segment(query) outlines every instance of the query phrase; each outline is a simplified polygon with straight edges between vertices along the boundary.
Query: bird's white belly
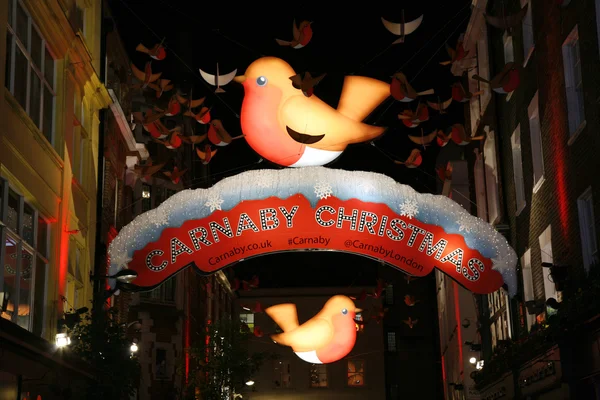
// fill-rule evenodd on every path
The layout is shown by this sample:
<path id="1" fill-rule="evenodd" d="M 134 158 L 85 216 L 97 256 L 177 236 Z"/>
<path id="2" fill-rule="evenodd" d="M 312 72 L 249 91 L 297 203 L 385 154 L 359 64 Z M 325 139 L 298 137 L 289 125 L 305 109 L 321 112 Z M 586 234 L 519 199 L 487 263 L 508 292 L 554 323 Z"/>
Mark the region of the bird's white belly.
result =
<path id="1" fill-rule="evenodd" d="M 299 160 L 295 163 L 289 166 L 292 167 L 321 166 L 333 161 L 343 153 L 340 151 L 331 151 L 318 149 L 307 146 L 305 146 L 304 152 Z"/>
<path id="2" fill-rule="evenodd" d="M 309 363 L 316 364 L 323 364 L 323 362 L 319 360 L 319 359 L 316 354 L 316 351 L 312 350 L 314 351 L 304 352 L 295 352 L 296 355 L 304 361 Z"/>

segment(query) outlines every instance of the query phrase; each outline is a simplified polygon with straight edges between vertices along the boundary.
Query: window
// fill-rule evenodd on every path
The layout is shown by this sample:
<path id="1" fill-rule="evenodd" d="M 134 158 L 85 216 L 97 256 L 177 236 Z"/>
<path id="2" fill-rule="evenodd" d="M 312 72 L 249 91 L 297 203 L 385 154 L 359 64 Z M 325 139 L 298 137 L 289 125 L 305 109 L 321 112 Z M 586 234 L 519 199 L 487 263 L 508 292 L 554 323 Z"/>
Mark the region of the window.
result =
<path id="1" fill-rule="evenodd" d="M 532 14 L 532 5 L 530 0 L 521 0 L 521 8 L 528 4 L 527 12 L 522 22 L 523 45 L 524 51 L 524 67 L 528 62 L 530 57 L 533 52 L 535 43 L 533 27 Z"/>
<path id="2" fill-rule="evenodd" d="M 488 295 L 488 317 L 490 321 L 490 326 L 492 341 L 492 348 L 494 349 L 501 341 L 510 340 L 512 333 L 510 323 L 510 305 L 508 296 L 504 290 L 500 289 L 493 293 Z"/>
<path id="3" fill-rule="evenodd" d="M 396 344 L 396 333 L 394 332 L 387 332 L 387 350 L 391 352 L 395 352 L 397 351 Z"/>
<path id="4" fill-rule="evenodd" d="M 474 166 L 474 176 L 476 195 L 477 216 L 485 221 L 487 218 L 487 202 L 486 193 L 484 172 L 485 170 L 482 155 L 478 149 L 473 149 L 476 156 L 476 160 Z"/>
<path id="5" fill-rule="evenodd" d="M 551 235 L 551 225 L 549 225 L 544 232 L 540 235 L 539 240 L 540 247 L 541 253 L 541 262 L 553 264 L 553 257 Z M 542 268 L 543 271 L 545 296 L 546 299 L 553 298 L 559 301 L 558 294 L 556 290 L 555 285 L 550 274 L 550 268 Z"/>
<path id="6" fill-rule="evenodd" d="M 524 295 L 524 302 L 531 301 L 535 300 L 533 282 L 532 272 L 531 265 L 531 251 L 532 250 L 528 249 L 521 258 L 521 264 L 523 281 Z M 527 313 L 527 326 L 528 330 L 535 324 L 536 320 L 536 316 Z"/>
<path id="7" fill-rule="evenodd" d="M 357 331 L 358 333 L 364 332 L 364 328 L 365 326 L 363 317 L 362 313 L 356 313 L 355 319 L 356 323 L 355 323 Z"/>
<path id="8" fill-rule="evenodd" d="M 82 250 L 74 239 L 71 239 L 69 246 L 69 256 L 67 282 L 65 297 L 66 304 L 65 311 L 67 312 L 71 312 L 87 305 L 83 303 L 84 291 L 83 278 L 85 275 L 82 264 Z"/>
<path id="9" fill-rule="evenodd" d="M 596 231 L 594 220 L 592 191 L 590 186 L 583 194 L 579 197 L 577 201 L 579 218 L 580 232 L 582 244 L 582 251 L 585 268 L 588 272 L 591 265 L 599 262 Z"/>
<path id="10" fill-rule="evenodd" d="M 286 360 L 280 361 L 274 361 L 274 383 L 277 388 L 291 388 L 291 366 L 290 362 Z"/>
<path id="11" fill-rule="evenodd" d="M 544 182 L 544 168 L 543 153 L 539 112 L 539 98 L 537 90 L 528 107 L 529 122 L 533 167 L 533 192 L 536 193 Z"/>
<path id="12" fill-rule="evenodd" d="M 521 211 L 525 208 L 526 203 L 525 194 L 523 175 L 522 152 L 521 153 L 520 125 L 518 125 L 511 137 L 512 156 L 513 164 L 513 173 L 515 186 L 516 202 L 516 215 L 519 215 Z"/>
<path id="13" fill-rule="evenodd" d="M 311 387 L 328 387 L 327 372 L 327 366 L 324 364 L 312 364 L 310 370 L 310 383 Z"/>
<path id="14" fill-rule="evenodd" d="M 54 61 L 46 42 L 42 37 L 22 3 L 17 0 L 8 0 L 10 13 L 8 17 L 7 36 L 6 79 L 4 84 L 50 143 L 53 143 L 55 95 L 54 89 L 55 81 L 55 70 Z"/>
<path id="15" fill-rule="evenodd" d="M 167 353 L 166 349 L 157 348 L 155 358 L 155 379 L 168 379 L 167 370 Z"/>
<path id="16" fill-rule="evenodd" d="M 506 30 L 503 36 L 504 56 L 504 62 L 505 64 L 509 63 L 514 62 L 514 52 L 513 39 L 512 35 L 509 34 Z"/>
<path id="17" fill-rule="evenodd" d="M 175 300 L 176 278 L 173 276 L 165 281 L 158 287 L 150 291 L 140 293 L 140 298 L 154 301 L 163 302 L 174 302 Z"/>
<path id="18" fill-rule="evenodd" d="M 565 41 L 562 47 L 565 78 L 565 83 L 567 99 L 567 106 L 569 126 L 569 131 L 571 136 L 578 132 L 582 124 L 585 120 L 583 91 L 579 42 L 578 31 L 577 25 L 571 32 Z"/>
<path id="19" fill-rule="evenodd" d="M 42 334 L 44 323 L 44 316 L 48 261 L 45 257 L 48 253 L 48 226 L 46 222 L 39 223 L 40 217 L 36 209 L 29 204 L 25 202 L 23 197 L 10 188 L 7 181 L 0 177 L 0 213 L 0 264 L 2 271 L 0 278 L 0 292 L 6 292 L 10 296 L 6 310 L 1 316 L 38 335 Z"/>
<path id="20" fill-rule="evenodd" d="M 387 285 L 385 291 L 385 301 L 387 305 L 393 305 L 394 303 L 394 296 L 393 285 Z"/>
<path id="21" fill-rule="evenodd" d="M 347 370 L 348 386 L 356 387 L 365 386 L 365 365 L 364 360 L 354 359 L 348 359 L 347 362 Z"/>
<path id="22" fill-rule="evenodd" d="M 477 43 L 477 57 L 478 75 L 485 79 L 490 79 L 489 55 L 488 50 L 488 39 L 487 24 L 482 24 L 480 29 L 481 29 Z M 486 90 L 479 96 L 480 108 L 480 113 L 483 114 L 487 108 L 492 96 L 491 90 Z M 475 98 L 471 102 L 477 101 Z"/>
<path id="23" fill-rule="evenodd" d="M 486 126 L 486 139 L 484 145 L 484 156 L 485 172 L 488 213 L 488 222 L 491 224 L 495 224 L 498 220 L 500 216 L 499 203 L 499 191 L 498 187 L 499 181 L 496 156 L 496 144 L 494 131 L 490 130 Z"/>
<path id="24" fill-rule="evenodd" d="M 254 330 L 254 314 L 250 313 L 241 313 L 240 316 L 240 320 L 242 323 L 247 325 L 251 332 Z"/>
<path id="25" fill-rule="evenodd" d="M 480 121 L 481 113 L 480 105 L 479 101 L 474 100 L 469 102 L 470 112 L 471 132 L 476 132 Z M 469 92 L 474 93 L 479 91 L 479 82 L 472 77 L 478 74 L 478 70 L 477 65 L 468 71 L 468 88 Z"/>
<path id="26" fill-rule="evenodd" d="M 151 203 L 151 186 L 146 184 L 142 184 L 142 212 L 144 212 L 148 211 L 152 208 Z"/>

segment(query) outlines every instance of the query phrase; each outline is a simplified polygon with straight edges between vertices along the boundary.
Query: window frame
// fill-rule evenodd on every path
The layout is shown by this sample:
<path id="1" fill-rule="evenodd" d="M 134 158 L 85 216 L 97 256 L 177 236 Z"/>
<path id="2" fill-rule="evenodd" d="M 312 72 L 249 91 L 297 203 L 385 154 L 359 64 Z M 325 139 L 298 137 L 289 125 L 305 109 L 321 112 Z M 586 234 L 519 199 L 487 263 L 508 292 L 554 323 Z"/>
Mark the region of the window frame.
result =
<path id="1" fill-rule="evenodd" d="M 309 371 L 309 376 L 310 388 L 329 388 L 328 373 L 327 364 L 311 364 Z M 316 383 L 312 381 L 312 377 L 313 369 L 315 370 L 318 377 L 319 381 Z M 320 384 L 323 383 L 322 376 L 326 377 L 324 381 L 324 385 Z"/>
<path id="2" fill-rule="evenodd" d="M 56 62 L 56 58 L 53 53 L 46 40 L 33 20 L 30 13 L 24 3 L 20 0 L 7 0 L 11 3 L 12 15 L 8 15 L 7 26 L 7 35 L 11 35 L 10 46 L 7 50 L 10 54 L 10 64 L 8 67 L 10 72 L 9 81 L 4 84 L 13 97 L 15 96 L 15 88 L 16 58 L 17 50 L 21 52 L 27 61 L 27 81 L 25 85 L 26 94 L 25 107 L 16 101 L 20 105 L 44 138 L 46 139 L 51 146 L 55 146 L 56 136 L 56 98 L 57 94 L 55 90 L 57 73 Z M 37 118 L 39 119 L 39 125 L 35 123 L 34 117 L 30 116 L 32 84 L 32 73 L 36 73 L 40 81 L 40 95 L 39 114 Z M 27 46 L 25 46 L 17 33 L 18 28 L 17 23 L 17 10 L 19 6 L 27 16 Z M 44 124 L 45 113 L 46 89 L 52 94 L 52 118 L 49 136 L 46 134 Z M 36 31 L 41 40 L 40 47 L 40 66 L 36 65 L 31 54 L 32 33 L 34 29 Z M 46 52 L 48 52 L 53 63 L 53 76 L 50 78 L 52 82 L 45 76 L 47 59 Z"/>
<path id="3" fill-rule="evenodd" d="M 531 263 L 531 249 L 527 249 L 521 258 L 521 270 L 523 282 L 523 296 L 524 302 L 531 301 L 535 301 L 535 291 L 533 281 L 533 277 Z M 527 330 L 530 331 L 532 326 L 536 323 L 536 315 L 531 315 L 525 310 L 526 315 L 527 325 Z"/>
<path id="4" fill-rule="evenodd" d="M 511 135 L 510 143 L 511 141 L 511 148 L 513 168 L 513 175 L 515 187 L 515 194 L 516 208 L 515 215 L 518 216 L 525 208 L 527 204 L 525 193 L 525 187 L 523 173 L 523 162 L 521 140 L 521 128 L 519 123 Z"/>
<path id="5" fill-rule="evenodd" d="M 524 53 L 523 55 L 524 59 L 523 63 L 523 67 L 526 67 L 535 49 L 535 38 L 533 26 L 532 8 L 532 4 L 531 0 L 520 0 L 521 8 L 528 4 L 528 9 L 526 14 L 522 22 L 522 35 L 523 49 Z M 530 46 L 528 46 L 529 39 L 526 42 L 526 35 L 529 36 L 530 42 Z M 529 28 L 525 28 L 528 26 L 529 24 Z"/>
<path id="6" fill-rule="evenodd" d="M 544 155 L 541 131 L 539 100 L 539 91 L 536 91 L 528 106 L 529 128 L 532 158 L 533 186 L 532 191 L 535 195 L 542 186 L 545 180 L 545 174 Z M 540 176 L 536 176 L 538 172 Z"/>
<path id="7" fill-rule="evenodd" d="M 396 332 L 394 331 L 387 331 L 386 334 L 386 347 L 388 352 L 397 352 L 397 339 Z"/>
<path id="8" fill-rule="evenodd" d="M 497 340 L 510 340 L 512 337 L 511 312 L 510 305 L 510 299 L 507 293 L 502 289 L 499 290 L 487 295 L 488 307 L 488 314 L 490 331 L 492 338 L 492 351 L 498 345 Z M 499 334 L 499 329 L 502 333 L 501 338 Z"/>
<path id="9" fill-rule="evenodd" d="M 509 62 L 514 62 L 515 58 L 514 49 L 514 40 L 512 35 L 506 30 L 502 36 L 503 44 L 503 56 L 504 64 L 511 63 Z"/>
<path id="10" fill-rule="evenodd" d="M 586 120 L 585 111 L 585 100 L 583 92 L 583 80 L 581 64 L 581 56 L 578 26 L 576 24 L 563 43 L 562 47 L 564 74 L 565 91 L 567 103 L 567 111 L 569 135 L 569 145 L 574 141 L 585 124 Z"/>
<path id="11" fill-rule="evenodd" d="M 545 229 L 538 238 L 539 242 L 542 263 L 553 263 L 553 253 L 551 229 L 551 224 Z M 555 285 L 550 275 L 550 268 L 542 268 L 543 274 L 543 283 L 545 299 L 554 298 L 560 302 L 561 299 Z"/>
<path id="12" fill-rule="evenodd" d="M 353 358 L 351 359 L 347 359 L 347 380 L 356 375 L 362 375 L 362 382 L 359 384 L 351 384 L 347 381 L 347 386 L 352 388 L 359 387 L 366 387 L 366 364 L 365 359 L 359 359 Z M 355 363 L 359 360 L 362 364 L 362 369 L 359 371 L 349 371 L 350 367 L 350 363 Z M 356 370 L 356 364 L 355 367 Z"/>
<path id="13" fill-rule="evenodd" d="M 487 129 L 486 133 L 486 137 L 483 148 L 484 173 L 486 184 L 487 207 L 488 213 L 487 220 L 491 225 L 495 225 L 500 221 L 501 217 L 499 190 L 499 185 L 500 179 L 498 166 L 497 153 L 495 131 L 491 129 Z M 495 176 L 495 179 L 492 183 L 492 181 Z"/>
<path id="14" fill-rule="evenodd" d="M 580 232 L 582 247 L 582 255 L 586 272 L 589 272 L 590 266 L 600 261 L 597 239 L 597 235 L 594 214 L 594 205 L 593 200 L 592 187 L 590 186 L 578 197 L 577 201 Z"/>
<path id="15" fill-rule="evenodd" d="M 45 254 L 41 253 L 38 242 L 38 225 L 39 211 L 30 203 L 25 201 L 24 196 L 5 179 L 0 176 L 0 189 L 2 193 L 0 205 L 0 266 L 2 266 L 2 274 L 0 274 L 0 291 L 4 291 L 4 270 L 6 263 L 6 242 L 9 237 L 15 244 L 16 249 L 15 266 L 15 285 L 11 294 L 11 299 L 13 306 L 13 312 L 10 321 L 18 325 L 18 319 L 21 291 L 22 256 L 24 252 L 31 254 L 30 269 L 30 280 L 31 284 L 29 290 L 29 311 L 27 327 L 21 326 L 31 332 L 33 331 L 36 314 L 35 302 L 36 294 L 42 296 L 44 306 L 41 310 L 41 328 L 39 334 L 43 335 L 45 327 L 46 309 L 48 284 L 47 280 L 49 267 L 49 261 L 47 257 L 49 244 L 49 234 L 46 235 Z M 18 197 L 17 226 L 16 231 L 12 229 L 4 222 L 4 218 L 8 216 L 8 205 L 9 195 L 11 191 Z M 27 242 L 23 234 L 24 230 L 23 217 L 26 203 L 32 211 L 32 228 L 33 232 L 32 243 Z M 44 288 L 36 288 L 38 259 L 45 265 Z M 45 228 L 49 230 L 49 224 Z M 40 293 L 36 291 L 40 289 Z"/>

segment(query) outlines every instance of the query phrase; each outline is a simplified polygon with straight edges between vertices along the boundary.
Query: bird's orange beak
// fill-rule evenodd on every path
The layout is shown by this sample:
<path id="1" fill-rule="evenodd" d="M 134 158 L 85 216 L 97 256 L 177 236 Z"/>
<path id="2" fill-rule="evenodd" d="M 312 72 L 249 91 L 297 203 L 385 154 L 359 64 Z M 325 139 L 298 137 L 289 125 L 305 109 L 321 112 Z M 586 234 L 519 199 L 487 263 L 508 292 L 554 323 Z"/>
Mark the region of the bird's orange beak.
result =
<path id="1" fill-rule="evenodd" d="M 359 308 L 356 308 L 355 311 L 355 313 L 361 313 L 363 310 Z"/>
<path id="2" fill-rule="evenodd" d="M 233 80 L 238 83 L 242 84 L 246 79 L 246 76 L 244 75 L 238 75 L 240 76 L 235 76 Z"/>

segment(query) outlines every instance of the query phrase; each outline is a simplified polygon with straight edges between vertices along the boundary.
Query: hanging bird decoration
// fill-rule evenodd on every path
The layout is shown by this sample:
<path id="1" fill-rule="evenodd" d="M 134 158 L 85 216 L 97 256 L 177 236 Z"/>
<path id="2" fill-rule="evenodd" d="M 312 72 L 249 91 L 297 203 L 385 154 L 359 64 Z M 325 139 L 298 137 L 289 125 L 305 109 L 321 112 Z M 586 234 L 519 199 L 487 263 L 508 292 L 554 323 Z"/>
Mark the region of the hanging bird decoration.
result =
<path id="1" fill-rule="evenodd" d="M 217 146 L 222 147 L 227 145 L 231 143 L 233 139 L 238 139 L 244 137 L 243 135 L 238 136 L 232 138 L 229 133 L 225 129 L 221 121 L 215 118 L 210 124 L 208 131 L 208 138 L 211 143 Z"/>
<path id="2" fill-rule="evenodd" d="M 447 100 L 442 102 L 438 96 L 437 102 L 435 102 L 427 101 L 428 106 L 432 109 L 437 111 L 441 114 L 445 114 L 447 112 L 445 111 L 451 104 L 453 99 L 451 98 Z"/>
<path id="3" fill-rule="evenodd" d="M 180 126 L 178 126 L 173 129 L 168 132 L 170 132 L 168 138 L 164 139 L 160 139 L 152 138 L 155 142 L 163 144 L 167 149 L 174 150 L 180 147 L 183 142 L 181 135 L 182 130 Z"/>
<path id="4" fill-rule="evenodd" d="M 449 142 L 451 138 L 451 128 L 449 128 L 447 133 L 441 130 L 437 130 L 437 143 L 439 147 L 445 147 Z"/>
<path id="5" fill-rule="evenodd" d="M 464 59 L 470 52 L 465 50 L 463 46 L 464 38 L 464 33 L 459 36 L 459 38 L 457 42 L 456 49 L 451 48 L 447 43 L 446 45 L 446 49 L 451 60 L 440 62 L 441 65 L 450 65 L 460 61 Z"/>
<path id="6" fill-rule="evenodd" d="M 297 27 L 295 19 L 293 22 L 293 37 L 292 41 L 286 41 L 278 39 L 275 39 L 277 43 L 281 46 L 289 46 L 295 49 L 299 49 L 305 47 L 309 43 L 312 38 L 313 34 L 312 26 L 312 22 L 306 21 L 302 21 Z"/>
<path id="7" fill-rule="evenodd" d="M 157 73 L 153 73 L 152 70 L 151 62 L 149 61 L 145 64 L 144 71 L 142 71 L 136 67 L 132 62 L 131 67 L 133 75 L 140 83 L 131 86 L 132 89 L 145 89 L 149 84 L 154 82 L 158 80 L 162 74 L 162 72 Z"/>
<path id="8" fill-rule="evenodd" d="M 184 115 L 192 118 L 202 125 L 208 124 L 211 120 L 210 108 L 204 107 L 202 107 L 200 111 L 196 114 L 191 110 L 187 110 L 184 114 Z"/>
<path id="9" fill-rule="evenodd" d="M 350 353 L 356 341 L 356 314 L 361 312 L 349 297 L 341 295 L 336 295 L 329 299 L 321 310 L 312 318 L 300 325 L 298 319 L 297 310 L 294 304 L 281 304 L 269 307 L 265 311 L 284 332 L 272 335 L 271 339 L 278 344 L 291 347 L 295 354 L 304 361 L 314 364 L 324 364 L 338 361 Z"/>
<path id="10" fill-rule="evenodd" d="M 211 145 L 207 144 L 201 149 L 200 147 L 196 147 L 196 153 L 198 157 L 202 160 L 202 164 L 207 165 L 215 155 L 217 153 L 217 149 L 212 150 L 210 146 Z"/>
<path id="11" fill-rule="evenodd" d="M 237 73 L 237 69 L 235 69 L 229 73 L 220 76 L 219 65 L 217 62 L 216 67 L 216 75 L 210 74 L 206 72 L 201 69 L 199 71 L 202 77 L 208 84 L 216 87 L 215 93 L 225 93 L 225 90 L 220 86 L 224 86 L 228 84 L 233 80 Z"/>
<path id="12" fill-rule="evenodd" d="M 425 149 L 437 136 L 437 130 L 434 131 L 427 135 L 423 135 L 423 129 L 421 129 L 421 136 L 415 136 L 409 135 L 408 138 L 414 143 L 423 146 Z"/>
<path id="13" fill-rule="evenodd" d="M 516 14 L 510 15 L 496 16 L 492 16 L 485 14 L 485 18 L 488 24 L 502 30 L 505 30 L 511 32 L 516 28 L 521 26 L 521 24 L 527 13 L 529 4 L 530 3 L 526 3 Z M 503 12 L 504 15 L 504 9 Z"/>
<path id="14" fill-rule="evenodd" d="M 132 117 L 136 123 L 140 123 L 145 131 L 149 133 L 153 139 L 165 139 L 169 134 L 168 129 L 164 126 L 160 120 L 160 115 L 156 114 L 153 114 L 152 110 L 148 109 L 145 113 L 140 112 L 136 112 L 132 113 Z"/>
<path id="15" fill-rule="evenodd" d="M 397 164 L 402 164 L 406 166 L 408 168 L 414 168 L 418 167 L 422 164 L 423 158 L 419 149 L 413 149 L 410 154 L 408 158 L 404 162 L 395 160 L 393 161 Z"/>
<path id="16" fill-rule="evenodd" d="M 411 329 L 413 329 L 416 324 L 417 324 L 419 320 L 418 319 L 414 320 L 410 317 L 408 317 L 408 319 L 402 321 Z"/>
<path id="17" fill-rule="evenodd" d="M 164 40 L 159 43 L 155 45 L 150 49 L 145 46 L 141 43 L 136 46 L 136 51 L 141 52 L 146 54 L 152 58 L 158 61 L 164 60 L 166 57 L 166 51 L 163 45 Z"/>
<path id="18" fill-rule="evenodd" d="M 468 102 L 474 97 L 482 95 L 486 91 L 482 90 L 474 93 L 470 93 L 470 92 L 466 90 L 460 82 L 456 82 L 451 86 L 452 94 L 452 99 L 457 102 L 462 102 L 460 103 Z"/>
<path id="19" fill-rule="evenodd" d="M 157 99 L 161 97 L 163 93 L 172 90 L 174 86 L 169 82 L 172 82 L 168 79 L 159 79 L 157 83 L 148 83 L 148 87 L 156 91 L 156 97 Z"/>
<path id="20" fill-rule="evenodd" d="M 375 320 L 377 324 L 380 324 L 383 320 L 389 309 L 382 306 L 378 307 L 380 308 L 374 308 L 372 311 L 371 319 Z"/>
<path id="21" fill-rule="evenodd" d="M 367 296 L 372 297 L 375 299 L 380 299 L 387 285 L 383 279 L 377 279 L 377 285 L 373 293 L 367 294 Z"/>
<path id="22" fill-rule="evenodd" d="M 453 124 L 449 129 L 449 133 L 447 133 L 452 141 L 461 146 L 467 145 L 473 141 L 477 140 L 481 140 L 485 139 L 485 135 L 475 136 L 477 137 L 471 137 L 467 134 L 465 129 L 462 124 Z"/>
<path id="23" fill-rule="evenodd" d="M 416 305 L 416 303 L 420 302 L 421 301 L 417 299 L 416 300 L 414 295 L 408 295 L 408 294 L 404 296 L 404 301 L 407 306 L 412 307 Z"/>
<path id="24" fill-rule="evenodd" d="M 507 94 L 512 92 L 518 88 L 520 83 L 520 76 L 519 67 L 514 62 L 508 62 L 504 67 L 491 81 L 481 77 L 478 75 L 473 75 L 472 79 L 488 84 L 491 88 L 491 89 L 500 94 Z"/>
<path id="25" fill-rule="evenodd" d="M 206 139 L 208 135 L 206 134 L 202 134 L 204 135 L 199 135 L 181 136 L 182 141 L 188 144 L 189 144 L 193 145 L 202 143 Z"/>
<path id="26" fill-rule="evenodd" d="M 362 290 L 360 294 L 357 296 L 349 296 L 352 300 L 357 301 L 363 301 L 366 299 L 368 295 L 366 290 Z"/>
<path id="27" fill-rule="evenodd" d="M 152 160 L 148 159 L 144 165 L 140 165 L 138 164 L 134 166 L 134 172 L 139 176 L 148 180 L 152 176 L 163 168 L 166 163 L 165 162 L 157 164 L 153 164 Z"/>
<path id="28" fill-rule="evenodd" d="M 414 101 L 417 97 L 422 96 L 434 94 L 434 90 L 432 89 L 427 90 L 420 92 L 416 92 L 416 90 L 411 86 L 406 77 L 402 72 L 396 72 L 392 77 L 392 81 L 390 87 L 390 92 L 393 98 L 398 101 L 405 102 L 409 102 Z"/>
<path id="29" fill-rule="evenodd" d="M 398 115 L 398 119 L 402 120 L 403 124 L 408 127 L 411 128 L 417 127 L 420 123 L 429 120 L 429 112 L 427 107 L 425 104 L 419 103 L 416 111 L 409 109 L 402 111 L 402 113 Z"/>
<path id="30" fill-rule="evenodd" d="M 423 14 L 414 20 L 405 23 L 405 13 L 403 9 L 401 12 L 401 23 L 394 23 L 387 20 L 382 17 L 381 19 L 384 26 L 389 32 L 400 37 L 394 41 L 391 45 L 402 43 L 404 43 L 406 35 L 413 33 L 421 24 L 423 20 Z"/>
<path id="31" fill-rule="evenodd" d="M 185 169 L 181 170 L 176 166 L 175 166 L 172 171 L 167 171 L 163 172 L 164 175 L 170 178 L 170 179 L 173 184 L 177 184 L 179 183 L 182 176 L 186 173 L 188 169 Z"/>
<path id="32" fill-rule="evenodd" d="M 306 97 L 310 97 L 314 92 L 314 87 L 327 75 L 325 74 L 313 78 L 309 71 L 304 73 L 300 74 L 293 75 L 290 79 L 294 88 L 301 90 Z"/>
<path id="33" fill-rule="evenodd" d="M 257 289 L 260 281 L 258 276 L 254 275 L 249 281 L 243 280 L 242 283 L 242 289 L 248 291 L 253 289 Z"/>

